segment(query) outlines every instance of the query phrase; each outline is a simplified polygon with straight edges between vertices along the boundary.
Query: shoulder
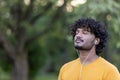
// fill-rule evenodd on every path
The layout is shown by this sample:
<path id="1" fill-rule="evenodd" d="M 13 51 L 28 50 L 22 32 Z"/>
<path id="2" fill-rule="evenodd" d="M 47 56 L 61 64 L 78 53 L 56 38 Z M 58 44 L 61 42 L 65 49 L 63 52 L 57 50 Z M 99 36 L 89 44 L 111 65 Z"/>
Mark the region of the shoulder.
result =
<path id="1" fill-rule="evenodd" d="M 100 65 L 101 63 L 104 67 L 111 68 L 116 68 L 115 65 L 114 65 L 105 59 L 101 57 L 100 58 Z"/>
<path id="2" fill-rule="evenodd" d="M 62 71 L 66 69 L 67 69 L 74 64 L 76 64 L 79 60 L 79 58 L 76 59 L 66 63 L 62 66 L 60 70 L 62 70 Z"/>
<path id="3" fill-rule="evenodd" d="M 99 63 L 100 61 L 100 64 L 103 70 L 104 74 L 103 78 L 106 80 L 120 80 L 120 75 L 118 70 L 117 67 L 103 58 L 101 56 Z"/>
<path id="4" fill-rule="evenodd" d="M 100 61 L 101 59 L 101 65 L 103 65 L 102 68 L 103 66 L 104 70 L 108 72 L 109 73 L 110 72 L 114 72 L 112 73 L 117 72 L 118 73 L 119 72 L 116 66 L 111 63 L 103 58 L 101 56 Z"/>

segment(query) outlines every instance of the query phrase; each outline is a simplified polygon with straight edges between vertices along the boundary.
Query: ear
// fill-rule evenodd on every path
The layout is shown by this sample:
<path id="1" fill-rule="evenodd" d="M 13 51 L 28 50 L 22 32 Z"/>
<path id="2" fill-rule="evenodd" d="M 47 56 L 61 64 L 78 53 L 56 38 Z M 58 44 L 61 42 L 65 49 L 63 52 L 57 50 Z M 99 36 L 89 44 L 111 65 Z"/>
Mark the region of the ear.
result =
<path id="1" fill-rule="evenodd" d="M 98 45 L 100 43 L 100 39 L 98 38 L 96 38 L 95 41 L 95 45 Z"/>

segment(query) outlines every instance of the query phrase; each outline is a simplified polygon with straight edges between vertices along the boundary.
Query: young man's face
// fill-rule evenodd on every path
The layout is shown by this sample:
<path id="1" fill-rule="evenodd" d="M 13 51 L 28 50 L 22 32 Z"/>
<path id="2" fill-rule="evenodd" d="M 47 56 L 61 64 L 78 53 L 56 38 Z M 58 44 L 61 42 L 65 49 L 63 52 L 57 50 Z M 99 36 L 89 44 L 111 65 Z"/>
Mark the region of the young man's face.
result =
<path id="1" fill-rule="evenodd" d="M 94 45 L 95 47 L 95 35 L 91 33 L 89 29 L 85 28 L 79 28 L 76 30 L 76 34 L 74 38 L 74 45 L 76 49 L 81 50 L 90 50 Z"/>

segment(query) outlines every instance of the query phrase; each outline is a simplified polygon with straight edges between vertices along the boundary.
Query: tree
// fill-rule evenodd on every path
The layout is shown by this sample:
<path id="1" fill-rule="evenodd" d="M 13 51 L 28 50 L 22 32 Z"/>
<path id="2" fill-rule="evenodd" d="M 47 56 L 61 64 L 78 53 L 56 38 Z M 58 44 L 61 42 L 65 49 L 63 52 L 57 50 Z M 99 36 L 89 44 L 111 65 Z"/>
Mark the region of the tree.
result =
<path id="1" fill-rule="evenodd" d="M 58 12 L 63 12 L 63 9 L 66 4 L 65 3 L 61 6 L 57 7 L 55 5 L 56 2 L 48 1 L 42 1 L 32 0 L 28 0 L 30 2 L 23 2 L 27 0 L 22 0 L 23 1 L 18 0 L 8 1 L 2 0 L 0 1 L 1 7 L 0 5 L 1 9 L 1 17 L 0 22 L 1 20 L 0 31 L 0 41 L 3 48 L 6 51 L 7 55 L 11 60 L 13 64 L 13 67 L 12 76 L 11 80 L 28 80 L 29 71 L 28 58 L 28 50 L 27 48 L 30 43 L 32 43 L 32 41 L 37 39 L 39 38 L 50 31 L 54 26 L 54 25 L 57 20 L 55 19 L 59 19 L 62 15 Z M 44 28 L 43 29 L 41 25 L 40 26 L 38 31 L 38 27 L 35 27 L 35 23 L 39 20 L 44 16 L 47 16 L 47 14 L 50 18 L 44 26 Z M 51 13 L 52 11 L 52 15 Z M 57 8 L 54 8 L 55 7 Z"/>
<path id="2" fill-rule="evenodd" d="M 120 12 L 119 11 L 120 8 L 118 0 L 105 0 L 107 1 L 102 0 L 98 1 L 94 0 L 87 0 L 87 2 L 78 6 L 73 6 L 71 3 L 72 0 L 20 0 L 11 0 L 13 1 L 7 0 L 1 0 L 0 3 L 0 53 L 1 51 L 0 56 L 2 53 L 2 59 L 4 54 L 6 56 L 10 59 L 9 60 L 13 66 L 13 74 L 11 80 L 28 80 L 29 70 L 30 72 L 31 68 L 36 68 L 36 70 L 37 71 L 39 67 L 39 65 L 35 66 L 40 62 L 37 62 L 33 61 L 39 58 L 40 55 L 40 59 L 42 59 L 44 55 L 48 57 L 49 57 L 48 62 L 49 64 L 46 63 L 45 68 L 46 68 L 48 72 L 56 70 L 58 70 L 58 66 L 62 65 L 60 63 L 64 63 L 69 59 L 74 58 L 76 55 L 72 53 L 76 53 L 75 52 L 73 48 L 72 39 L 70 35 L 68 34 L 70 30 L 68 26 L 73 23 L 76 19 L 83 17 L 90 17 L 98 19 L 105 22 L 109 27 L 108 28 L 110 32 L 111 37 L 110 38 L 110 43 L 108 43 L 108 47 L 106 50 L 107 54 L 103 56 L 108 56 L 105 58 L 110 58 L 111 61 L 117 65 L 120 66 L 118 63 L 119 63 L 119 54 L 120 46 L 119 37 L 115 36 L 113 35 L 117 35 L 119 36 L 119 26 L 118 28 L 120 18 L 119 17 Z M 56 5 L 57 1 L 65 1 L 63 2 L 62 2 L 58 5 Z M 112 55 L 108 52 L 116 53 L 116 56 L 112 54 Z M 43 61 L 43 59 L 41 63 L 42 65 Z M 111 46 L 115 46 L 114 48 Z M 33 59 L 31 58 L 36 57 Z M 60 65 L 58 65 L 59 62 Z"/>

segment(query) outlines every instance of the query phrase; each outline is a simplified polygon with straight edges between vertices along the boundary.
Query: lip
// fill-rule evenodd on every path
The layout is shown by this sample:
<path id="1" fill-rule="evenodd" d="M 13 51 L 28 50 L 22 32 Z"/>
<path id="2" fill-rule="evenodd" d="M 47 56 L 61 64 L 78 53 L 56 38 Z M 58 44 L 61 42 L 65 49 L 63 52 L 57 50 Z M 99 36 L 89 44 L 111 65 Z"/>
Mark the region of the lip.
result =
<path id="1" fill-rule="evenodd" d="M 74 41 L 77 43 L 82 43 L 82 41 Z"/>
<path id="2" fill-rule="evenodd" d="M 84 41 L 80 39 L 76 39 L 75 42 L 82 42 Z"/>
<path id="3" fill-rule="evenodd" d="M 84 41 L 79 40 L 75 40 L 75 43 L 79 44 L 77 43 L 82 43 Z"/>

